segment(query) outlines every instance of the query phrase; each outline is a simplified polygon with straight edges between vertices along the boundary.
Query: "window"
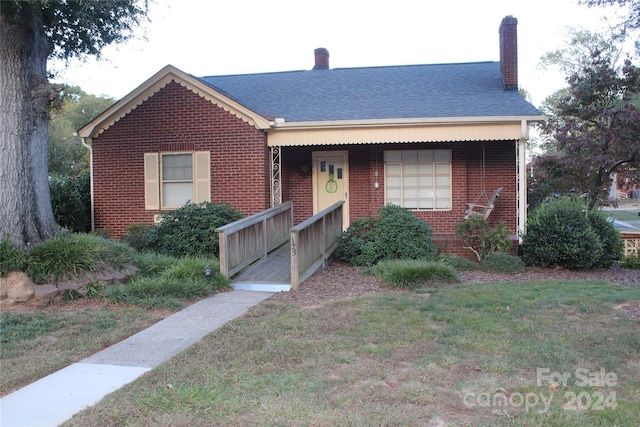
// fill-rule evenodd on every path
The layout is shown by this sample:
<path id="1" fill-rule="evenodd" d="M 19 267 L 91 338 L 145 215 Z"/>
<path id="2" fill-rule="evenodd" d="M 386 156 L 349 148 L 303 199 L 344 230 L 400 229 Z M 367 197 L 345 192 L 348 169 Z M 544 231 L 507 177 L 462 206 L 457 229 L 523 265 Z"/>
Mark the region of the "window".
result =
<path id="1" fill-rule="evenodd" d="M 177 208 L 183 205 L 188 201 L 195 201 L 194 194 L 193 169 L 193 155 L 190 153 L 181 153 L 177 154 L 161 154 L 161 174 L 162 180 L 161 185 L 162 193 L 161 191 L 162 208 Z"/>
<path id="2" fill-rule="evenodd" d="M 395 150 L 384 152 L 385 172 L 385 201 L 405 208 L 417 210 L 421 209 L 442 210 L 451 209 L 451 150 Z"/>
<path id="3" fill-rule="evenodd" d="M 204 201 L 210 201 L 210 152 L 179 152 L 177 153 L 146 153 L 144 161 L 145 171 L 145 208 L 149 210 L 170 209 L 179 208 L 188 201 L 196 203 Z"/>

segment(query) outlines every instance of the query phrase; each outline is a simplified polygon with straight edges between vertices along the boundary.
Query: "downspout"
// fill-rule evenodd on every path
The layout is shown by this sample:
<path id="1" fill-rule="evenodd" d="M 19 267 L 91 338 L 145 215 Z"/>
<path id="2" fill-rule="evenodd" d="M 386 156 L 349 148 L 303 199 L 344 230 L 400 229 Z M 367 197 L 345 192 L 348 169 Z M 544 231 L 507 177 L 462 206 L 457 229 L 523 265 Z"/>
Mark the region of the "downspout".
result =
<path id="1" fill-rule="evenodd" d="M 526 232 L 527 210 L 527 182 L 526 159 L 526 142 L 528 138 L 528 124 L 526 120 L 521 120 L 521 133 L 520 138 L 517 143 L 517 165 L 518 169 L 517 173 L 518 179 L 518 216 L 517 220 L 518 228 L 518 237 L 519 245 L 522 245 L 522 237 Z"/>
<path id="2" fill-rule="evenodd" d="M 94 204 L 94 188 L 93 157 L 93 151 L 91 145 L 87 144 L 85 138 L 82 136 L 81 141 L 82 145 L 88 149 L 90 154 L 90 205 L 91 227 L 91 231 L 95 231 Z M 76 131 L 73 136 L 79 136 Z"/>

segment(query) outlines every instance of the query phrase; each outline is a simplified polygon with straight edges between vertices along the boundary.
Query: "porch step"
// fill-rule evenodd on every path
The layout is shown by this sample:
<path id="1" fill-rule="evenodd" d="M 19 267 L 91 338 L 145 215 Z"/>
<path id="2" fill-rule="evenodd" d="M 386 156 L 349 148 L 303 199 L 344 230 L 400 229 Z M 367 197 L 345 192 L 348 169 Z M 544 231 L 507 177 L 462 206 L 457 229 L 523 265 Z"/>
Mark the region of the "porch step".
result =
<path id="1" fill-rule="evenodd" d="M 234 282 L 230 284 L 236 290 L 254 291 L 263 292 L 277 292 L 290 291 L 292 285 L 288 284 L 277 283 L 261 282 Z"/>

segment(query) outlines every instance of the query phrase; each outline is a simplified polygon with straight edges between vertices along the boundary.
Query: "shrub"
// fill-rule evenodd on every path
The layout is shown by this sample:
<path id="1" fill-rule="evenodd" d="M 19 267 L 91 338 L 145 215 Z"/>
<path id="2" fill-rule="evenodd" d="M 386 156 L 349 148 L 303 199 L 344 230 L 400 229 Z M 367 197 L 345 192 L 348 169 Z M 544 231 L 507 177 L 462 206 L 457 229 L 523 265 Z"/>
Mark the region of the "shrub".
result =
<path id="1" fill-rule="evenodd" d="M 108 265 L 117 269 L 135 263 L 135 253 L 129 246 L 110 240 L 89 234 L 77 234 L 65 233 L 50 239 L 31 249 L 28 253 L 26 272 L 34 282 L 39 283 L 46 281 L 55 281 L 63 277 L 72 277 L 84 272 L 94 271 Z"/>
<path id="2" fill-rule="evenodd" d="M 478 269 L 478 265 L 472 261 L 466 258 L 459 256 L 455 254 L 439 254 L 436 261 L 443 263 L 452 267 L 457 271 L 472 271 Z"/>
<path id="3" fill-rule="evenodd" d="M 506 273 L 511 274 L 520 273 L 525 270 L 524 262 L 518 257 L 502 252 L 497 252 L 486 255 L 481 264 L 482 270 L 487 272 Z"/>
<path id="4" fill-rule="evenodd" d="M 89 173 L 87 172 L 77 178 L 56 176 L 52 176 L 49 181 L 51 196 L 52 207 L 55 219 L 58 225 L 73 232 L 89 232 L 91 227 L 90 208 L 90 185 L 88 177 Z"/>
<path id="5" fill-rule="evenodd" d="M 379 217 L 361 218 L 354 221 L 338 240 L 337 256 L 353 265 L 375 265 L 378 261 L 388 259 L 414 259 L 433 260 L 436 250 L 435 244 L 431 241 L 432 229 L 428 224 L 418 219 L 410 211 L 388 203 L 379 210 Z"/>
<path id="6" fill-rule="evenodd" d="M 460 278 L 453 268 L 444 264 L 430 261 L 416 260 L 384 260 L 375 265 L 372 269 L 372 273 L 386 283 L 397 288 L 401 288 L 414 289 L 428 284 L 437 285 L 444 283 L 456 283 L 460 282 Z"/>
<path id="7" fill-rule="evenodd" d="M 380 218 L 377 229 L 377 241 L 382 255 L 382 259 L 408 259 L 433 260 L 436 253 L 436 247 L 431 239 L 433 232 L 430 226 L 425 222 L 415 217 L 413 213 L 408 210 L 392 204 L 388 204 L 379 210 Z"/>
<path id="8" fill-rule="evenodd" d="M 20 271 L 24 269 L 26 265 L 27 257 L 24 252 L 16 248 L 7 240 L 0 241 L 0 278 L 5 276 L 12 271 Z"/>
<path id="9" fill-rule="evenodd" d="M 640 255 L 636 254 L 634 255 L 629 255 L 623 258 L 621 262 L 620 263 L 620 267 L 627 269 L 631 269 L 640 270 Z"/>
<path id="10" fill-rule="evenodd" d="M 602 245 L 602 255 L 596 259 L 592 268 L 610 268 L 616 262 L 623 258 L 624 244 L 619 233 L 608 219 L 605 213 L 598 209 L 587 210 L 587 220 L 591 228 L 597 235 Z"/>
<path id="11" fill-rule="evenodd" d="M 547 205 L 541 205 L 530 214 L 527 223 L 527 233 L 523 238 L 523 260 L 526 264 L 546 267 L 553 266 L 560 266 L 572 269 L 588 269 L 598 265 L 603 255 L 603 246 L 598 235 L 589 224 L 583 202 L 565 197 L 553 200 Z"/>
<path id="12" fill-rule="evenodd" d="M 160 253 L 177 257 L 188 256 L 219 256 L 218 236 L 214 229 L 242 218 L 241 213 L 227 205 L 218 205 L 207 202 L 196 204 L 189 203 L 178 209 L 163 215 L 161 222 L 149 230 L 147 243 L 150 250 Z"/>
<path id="13" fill-rule="evenodd" d="M 355 266 L 371 265 L 375 264 L 375 260 L 381 259 L 381 254 L 377 252 L 379 247 L 376 243 L 376 230 L 380 219 L 376 217 L 368 217 L 355 219 L 346 231 L 344 231 L 338 239 L 338 245 L 336 251 L 336 257 L 346 261 Z"/>
<path id="14" fill-rule="evenodd" d="M 132 224 L 126 228 L 126 234 L 121 238 L 121 242 L 125 243 L 140 252 L 145 251 L 148 247 L 148 243 L 149 233 L 153 226 L 149 224 Z"/>
<path id="15" fill-rule="evenodd" d="M 474 252 L 479 262 L 480 262 L 489 254 L 496 252 L 505 252 L 509 250 L 512 244 L 511 238 L 504 222 L 500 222 L 497 226 L 493 227 L 484 219 L 474 216 L 461 223 L 456 224 L 456 233 L 463 241 L 463 247 Z"/>

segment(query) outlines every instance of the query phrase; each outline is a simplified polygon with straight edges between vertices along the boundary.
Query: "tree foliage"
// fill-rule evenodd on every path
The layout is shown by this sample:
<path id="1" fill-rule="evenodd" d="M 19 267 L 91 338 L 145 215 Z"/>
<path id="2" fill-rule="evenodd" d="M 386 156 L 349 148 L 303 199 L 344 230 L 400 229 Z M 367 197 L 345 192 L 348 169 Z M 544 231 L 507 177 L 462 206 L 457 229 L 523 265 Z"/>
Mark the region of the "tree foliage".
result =
<path id="1" fill-rule="evenodd" d="M 85 0 L 11 0 L 2 2 L 2 14 L 10 24 L 30 26 L 37 25 L 34 29 L 46 36 L 50 50 L 48 56 L 63 59 L 69 59 L 88 55 L 99 57 L 103 48 L 110 44 L 123 42 L 131 38 L 135 29 L 146 15 L 147 0 L 103 0 L 99 1 Z"/>
<path id="2" fill-rule="evenodd" d="M 640 29 L 640 0 L 581 0 L 579 4 L 584 4 L 590 7 L 596 7 L 619 6 L 627 9 L 624 14 L 625 16 L 620 24 L 622 28 L 631 30 Z"/>
<path id="3" fill-rule="evenodd" d="M 87 232 L 91 231 L 91 210 L 90 187 L 90 177 L 89 170 L 86 170 L 77 177 L 61 176 L 52 176 L 50 179 L 50 188 L 53 211 L 56 222 L 59 226 L 73 232 Z"/>
<path id="4" fill-rule="evenodd" d="M 82 144 L 80 138 L 74 135 L 75 131 L 104 111 L 116 101 L 112 98 L 95 96 L 86 93 L 76 86 L 72 86 L 62 89 L 59 105 L 52 109 L 50 115 L 48 141 L 48 165 L 50 174 L 69 177 L 75 177 L 89 169 L 89 152 Z"/>
<path id="5" fill-rule="evenodd" d="M 565 76 L 569 76 L 583 69 L 591 66 L 593 56 L 597 55 L 610 58 L 614 64 L 619 61 L 623 54 L 623 43 L 612 34 L 606 35 L 603 33 L 595 33 L 585 30 L 569 28 L 566 34 L 566 39 L 560 48 L 545 53 L 540 60 L 540 66 L 544 69 L 555 67 L 559 69 Z M 555 104 L 555 99 L 565 91 L 561 89 L 560 94 L 553 94 L 543 103 L 543 108 L 552 108 Z"/>
<path id="6" fill-rule="evenodd" d="M 640 180 L 638 172 L 640 131 L 640 69 L 634 65 L 630 57 L 622 60 L 623 52 L 621 44 L 612 37 L 608 39 L 603 36 L 581 31 L 572 31 L 567 47 L 549 53 L 542 58 L 543 66 L 557 65 L 567 74 L 568 87 L 547 98 L 542 108 L 550 119 L 542 128 L 547 143 L 543 145 L 546 154 L 535 159 L 532 164 L 535 178 L 530 192 L 533 200 L 539 201 L 555 193 L 563 194 L 574 193 L 587 195 L 591 207 L 607 198 L 613 174 L 632 183 Z"/>

